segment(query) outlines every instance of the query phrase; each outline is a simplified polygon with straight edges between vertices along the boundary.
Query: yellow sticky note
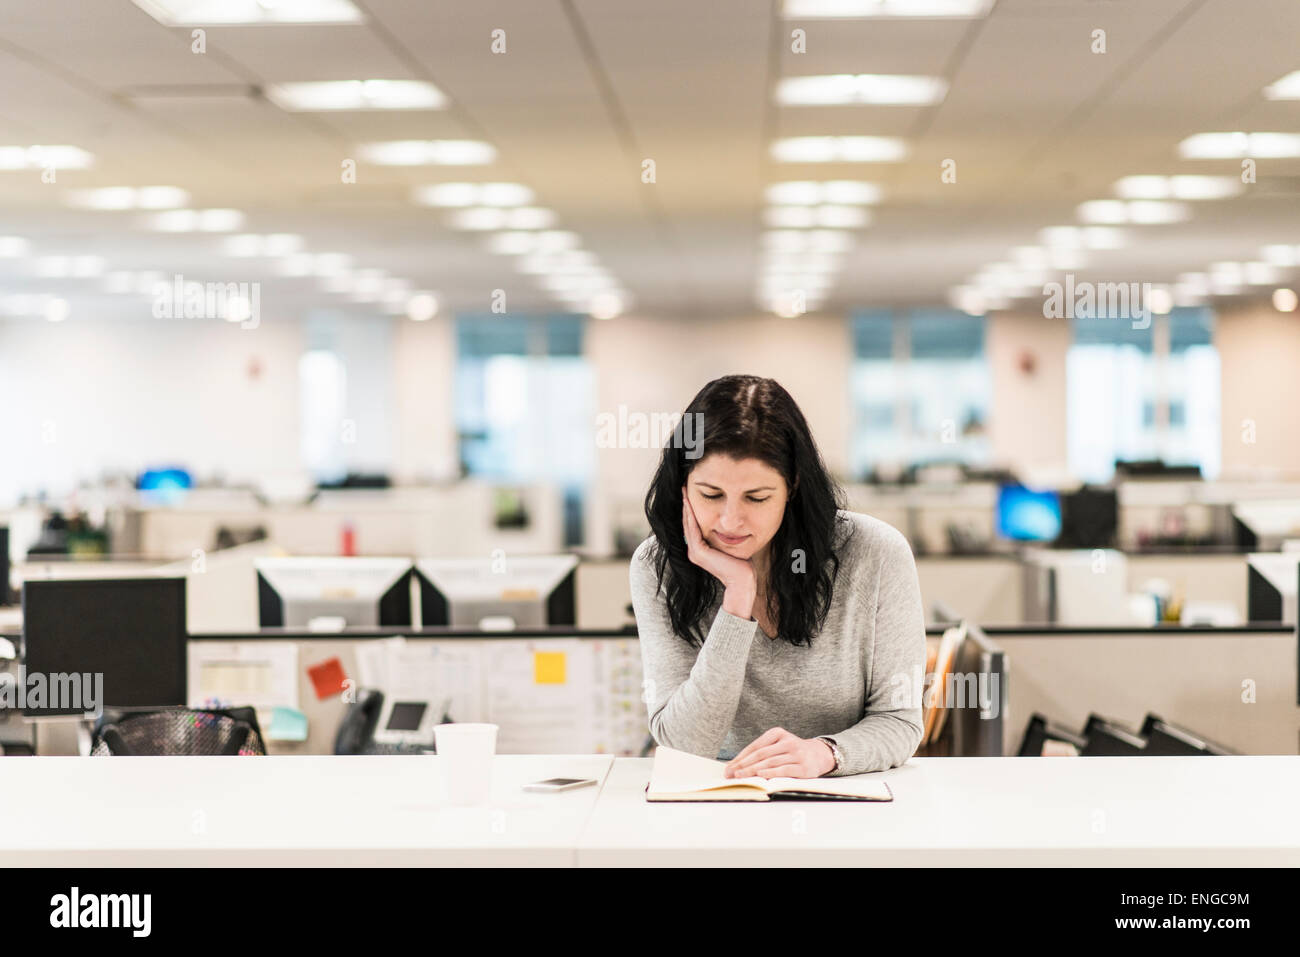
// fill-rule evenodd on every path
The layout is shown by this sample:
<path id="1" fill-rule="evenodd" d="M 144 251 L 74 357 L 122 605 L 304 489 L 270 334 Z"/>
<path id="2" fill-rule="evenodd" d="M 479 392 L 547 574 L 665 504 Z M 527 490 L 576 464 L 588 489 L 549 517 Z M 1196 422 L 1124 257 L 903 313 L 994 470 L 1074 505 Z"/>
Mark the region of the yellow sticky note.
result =
<path id="1" fill-rule="evenodd" d="M 566 654 L 562 652 L 551 652 L 535 651 L 534 658 L 535 684 L 564 684 L 566 680 Z"/>

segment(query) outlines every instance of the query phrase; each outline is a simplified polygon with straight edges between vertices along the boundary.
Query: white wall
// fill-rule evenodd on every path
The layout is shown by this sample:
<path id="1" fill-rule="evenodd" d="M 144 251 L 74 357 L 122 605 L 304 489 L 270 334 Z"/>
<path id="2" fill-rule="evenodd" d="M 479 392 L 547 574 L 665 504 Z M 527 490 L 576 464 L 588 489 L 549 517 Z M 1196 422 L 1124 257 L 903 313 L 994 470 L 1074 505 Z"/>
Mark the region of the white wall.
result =
<path id="1" fill-rule="evenodd" d="M 1266 303 L 1219 312 L 1215 340 L 1220 354 L 1222 382 L 1222 478 L 1292 478 L 1300 475 L 1300 341 L 1300 313 L 1282 314 Z M 1248 441 L 1252 427 L 1255 441 Z"/>
<path id="2" fill-rule="evenodd" d="M 1039 313 L 995 313 L 987 321 L 985 346 L 992 379 L 992 405 L 989 424 L 990 444 L 995 461 L 1023 475 L 1038 472 L 1064 471 L 1067 465 L 1066 416 L 1066 356 L 1072 334 L 1067 320 L 1045 318 Z M 1032 371 L 1024 368 L 1032 362 Z"/>
<path id="3" fill-rule="evenodd" d="M 597 412 L 618 416 L 620 404 L 630 413 L 680 413 L 708 381 L 727 374 L 752 374 L 774 378 L 787 389 L 804 412 L 829 468 L 841 473 L 848 464 L 849 412 L 848 373 L 851 360 L 851 342 L 847 325 L 840 317 L 808 316 L 791 319 L 760 315 L 736 320 L 665 320 L 630 316 L 587 324 L 586 352 L 597 374 Z M 592 499 L 606 506 L 594 508 L 587 543 L 597 549 L 609 545 L 611 530 L 603 524 L 611 514 L 637 514 L 660 455 L 657 448 L 598 448 L 597 457 L 598 476 Z"/>
<path id="4" fill-rule="evenodd" d="M 422 322 L 401 321 L 395 324 L 394 332 L 395 456 L 393 466 L 394 477 L 400 481 L 439 480 L 457 475 L 458 457 L 454 418 L 454 386 L 455 352 L 454 320 L 444 315 Z"/>
<path id="5" fill-rule="evenodd" d="M 103 322 L 0 320 L 0 407 L 9 415 L 0 478 L 0 502 L 22 489 L 96 476 L 105 468 L 136 469 L 145 464 L 175 460 L 205 474 L 220 469 L 231 479 L 299 469 L 297 362 L 307 342 L 302 323 L 263 321 L 255 331 L 215 322 L 145 319 Z M 830 468 L 842 474 L 849 460 L 851 342 L 847 325 L 838 315 L 787 319 L 757 315 L 738 319 L 670 320 L 631 316 L 588 324 L 587 351 L 596 373 L 596 412 L 679 412 L 706 381 L 726 373 L 744 372 L 775 377 L 802 406 Z M 357 442 L 347 457 L 353 468 L 389 468 L 400 481 L 451 478 L 457 468 L 453 413 L 454 319 L 443 316 L 421 324 L 391 319 L 345 320 L 335 339 L 349 366 L 348 414 L 357 419 Z M 1300 445 L 1292 424 L 1300 400 L 1300 321 L 1265 307 L 1224 312 L 1216 334 L 1223 359 L 1224 473 L 1300 472 Z M 995 461 L 1026 472 L 1064 471 L 1066 464 L 1065 356 L 1070 341 L 1069 324 L 1030 313 L 998 313 L 988 321 L 986 347 L 993 383 L 990 437 Z M 655 448 L 598 448 L 596 492 L 599 501 L 637 503 L 645 492 L 657 459 Z M 1241 442 L 1242 419 L 1255 421 L 1255 445 Z M 607 541 L 608 527 L 592 529 L 595 543 Z M 1025 356 L 1033 358 L 1033 372 L 1021 368 Z"/>
<path id="6" fill-rule="evenodd" d="M 220 321 L 147 319 L 104 322 L 0 320 L 0 406 L 5 424 L 0 482 L 0 502 L 25 489 L 64 488 L 112 468 L 133 472 L 144 465 L 179 463 L 204 473 L 221 472 L 233 479 L 299 468 L 297 365 L 302 341 L 298 324 L 264 322 L 249 331 Z"/>

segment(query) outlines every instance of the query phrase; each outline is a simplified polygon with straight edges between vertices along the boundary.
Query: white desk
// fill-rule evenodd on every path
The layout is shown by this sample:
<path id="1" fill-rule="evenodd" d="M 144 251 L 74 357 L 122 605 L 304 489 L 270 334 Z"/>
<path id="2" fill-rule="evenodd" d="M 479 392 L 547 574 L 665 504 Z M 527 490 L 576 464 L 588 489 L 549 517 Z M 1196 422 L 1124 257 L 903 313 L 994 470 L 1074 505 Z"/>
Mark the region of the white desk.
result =
<path id="1" fill-rule="evenodd" d="M 914 758 L 902 767 L 883 772 L 896 798 L 893 803 L 782 802 L 747 805 L 648 804 L 643 796 L 652 760 L 617 758 L 577 849 L 579 866 L 910 866 L 1221 866 L 1300 865 L 1300 822 L 1294 800 L 1300 792 L 1300 756 L 1059 758 Z"/>
<path id="2" fill-rule="evenodd" d="M 496 759 L 491 805 L 480 808 L 446 807 L 437 758 L 413 756 L 323 756 L 152 758 L 35 757 L 0 760 L 0 866 L 301 866 L 332 865 L 573 866 L 577 839 L 595 803 L 600 785 L 550 795 L 521 791 L 522 783 L 560 775 L 604 780 L 613 759 L 604 755 L 554 756 L 509 755 Z"/>
<path id="3" fill-rule="evenodd" d="M 1300 790 L 1300 756 L 1124 758 L 917 758 L 885 774 L 896 797 L 893 803 L 649 804 L 643 801 L 651 760 L 594 756 L 505 756 L 496 761 L 492 802 L 481 808 L 446 807 L 435 757 L 95 758 L 47 757 L 0 759 L 0 866 L 442 865 L 909 866 L 1223 866 L 1300 865 L 1300 826 L 1293 799 Z M 548 795 L 520 791 L 526 781 L 561 775 L 596 778 L 602 786 Z"/>

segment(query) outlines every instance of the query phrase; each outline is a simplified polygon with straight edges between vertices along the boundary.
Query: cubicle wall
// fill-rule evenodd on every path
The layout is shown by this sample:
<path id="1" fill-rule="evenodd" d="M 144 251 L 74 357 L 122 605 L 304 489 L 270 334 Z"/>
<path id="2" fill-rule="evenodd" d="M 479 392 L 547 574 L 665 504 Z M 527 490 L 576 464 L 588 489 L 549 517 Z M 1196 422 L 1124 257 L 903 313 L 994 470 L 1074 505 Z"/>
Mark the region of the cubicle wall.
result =
<path id="1" fill-rule="evenodd" d="M 1297 650 L 1295 629 L 1169 629 L 1032 631 L 988 628 L 989 637 L 1007 652 L 1013 677 L 1009 719 L 1005 729 L 1007 753 L 1016 754 L 1030 715 L 1037 712 L 1066 727 L 1082 729 L 1090 713 L 1098 713 L 1137 730 L 1150 712 L 1244 754 L 1300 754 L 1300 709 L 1297 705 Z"/>
<path id="2" fill-rule="evenodd" d="M 269 741 L 271 753 L 331 754 L 338 726 L 353 695 L 348 692 L 318 695 L 310 671 L 336 658 L 352 688 L 380 686 L 401 697 L 446 696 L 450 717 L 457 722 L 490 722 L 498 724 L 499 753 L 606 753 L 638 756 L 648 735 L 646 707 L 641 698 L 641 659 L 636 637 L 612 632 L 570 635 L 433 638 L 297 637 L 247 640 L 234 635 L 190 639 L 191 705 L 205 705 L 201 674 L 203 663 L 274 661 L 278 667 L 292 667 L 296 676 L 280 693 L 289 696 L 279 703 L 304 712 L 309 729 L 305 742 Z M 262 701 L 267 710 L 278 702 Z"/>
<path id="3" fill-rule="evenodd" d="M 250 495 L 211 501 L 201 494 L 173 507 L 148 507 L 134 513 L 128 538 L 137 552 L 183 558 L 196 549 L 212 550 L 220 526 L 243 531 L 261 526 L 271 540 L 295 555 L 340 555 L 345 525 L 351 527 L 357 555 L 436 555 L 444 557 L 485 557 L 498 548 L 514 554 L 551 554 L 563 548 L 563 490 L 546 484 L 519 488 L 530 521 L 526 528 L 496 528 L 494 522 L 496 488 L 484 483 L 468 481 L 442 487 L 323 491 L 310 504 L 262 506 Z"/>

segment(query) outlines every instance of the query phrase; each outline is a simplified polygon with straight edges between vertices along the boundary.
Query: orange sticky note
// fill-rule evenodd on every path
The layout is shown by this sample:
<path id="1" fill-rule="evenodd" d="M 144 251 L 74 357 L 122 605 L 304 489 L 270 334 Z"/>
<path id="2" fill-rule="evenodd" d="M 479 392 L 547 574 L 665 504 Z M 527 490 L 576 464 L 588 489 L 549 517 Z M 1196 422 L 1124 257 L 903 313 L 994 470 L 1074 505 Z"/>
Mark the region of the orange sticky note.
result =
<path id="1" fill-rule="evenodd" d="M 566 654 L 562 652 L 553 652 L 535 651 L 534 660 L 535 684 L 564 684 L 566 680 Z"/>

